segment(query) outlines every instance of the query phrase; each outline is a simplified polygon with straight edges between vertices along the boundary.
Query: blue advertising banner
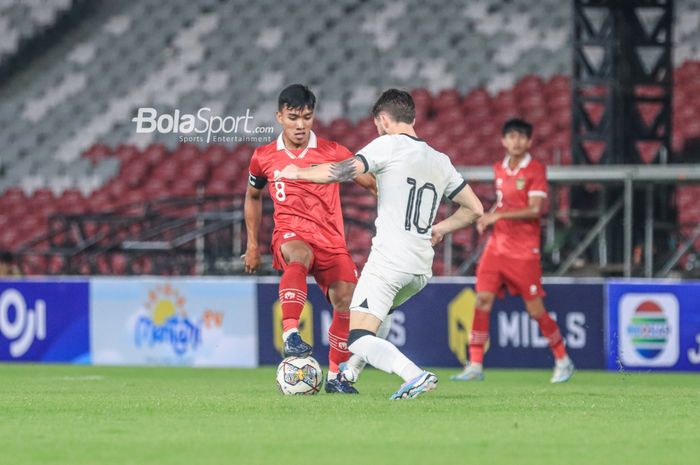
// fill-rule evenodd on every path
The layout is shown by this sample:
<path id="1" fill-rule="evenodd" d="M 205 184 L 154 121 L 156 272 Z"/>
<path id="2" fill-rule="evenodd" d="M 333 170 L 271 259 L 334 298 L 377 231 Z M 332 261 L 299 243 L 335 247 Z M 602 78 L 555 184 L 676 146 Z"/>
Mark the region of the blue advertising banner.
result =
<path id="1" fill-rule="evenodd" d="M 89 318 L 88 281 L 80 281 L 54 282 L 34 280 L 9 280 L 0 282 L 0 360 L 7 361 L 55 362 L 72 363 L 89 363 Z"/>
<path id="2" fill-rule="evenodd" d="M 700 371 L 700 283 L 646 283 L 612 282 L 608 285 L 609 322 L 608 326 L 610 335 L 607 362 L 608 368 L 612 370 L 627 369 L 637 370 Z"/>
<path id="3" fill-rule="evenodd" d="M 458 366 L 466 361 L 476 295 L 470 280 L 430 283 L 423 291 L 395 310 L 392 317 L 392 329 L 388 339 L 418 364 L 428 366 Z M 605 368 L 604 335 L 604 285 L 599 284 L 551 284 L 543 286 L 548 294 L 544 304 L 559 323 L 571 357 L 579 368 Z M 554 364 L 551 352 L 536 323 L 528 317 L 521 299 L 508 296 L 494 305 L 491 317 L 490 340 L 485 357 L 485 365 L 493 367 L 550 367 Z M 261 364 L 277 364 L 281 359 L 282 344 L 281 335 L 281 310 L 278 299 L 278 284 L 273 282 L 258 283 L 258 297 L 259 359 Z M 309 283 L 308 299 L 300 321 L 300 331 L 303 338 L 314 346 L 314 356 L 323 364 L 327 364 L 328 348 L 327 332 L 332 318 L 332 308 L 315 284 Z"/>
<path id="4" fill-rule="evenodd" d="M 92 360 L 94 364 L 127 365 L 159 365 L 253 367 L 257 366 L 257 325 L 255 295 L 255 285 L 252 280 L 232 279 L 142 279 L 95 278 L 91 280 L 90 300 L 91 304 L 91 338 Z"/>

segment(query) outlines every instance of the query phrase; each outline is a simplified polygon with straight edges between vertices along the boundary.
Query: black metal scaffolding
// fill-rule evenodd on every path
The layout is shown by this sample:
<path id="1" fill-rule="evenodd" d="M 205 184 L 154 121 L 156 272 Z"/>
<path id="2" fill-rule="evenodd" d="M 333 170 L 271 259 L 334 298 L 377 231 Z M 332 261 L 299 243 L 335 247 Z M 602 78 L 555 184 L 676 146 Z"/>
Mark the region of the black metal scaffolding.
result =
<path id="1" fill-rule="evenodd" d="M 574 164 L 612 164 L 665 163 L 671 146 L 672 48 L 673 0 L 574 0 L 573 73 L 572 151 Z"/>

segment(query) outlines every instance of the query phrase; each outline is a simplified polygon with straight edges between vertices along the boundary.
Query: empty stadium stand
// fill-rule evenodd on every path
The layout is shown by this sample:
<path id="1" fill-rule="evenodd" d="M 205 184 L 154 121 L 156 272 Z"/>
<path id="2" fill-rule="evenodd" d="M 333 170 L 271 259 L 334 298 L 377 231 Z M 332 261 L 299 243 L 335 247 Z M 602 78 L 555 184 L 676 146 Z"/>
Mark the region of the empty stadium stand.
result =
<path id="1" fill-rule="evenodd" d="M 247 164 L 254 147 L 250 144 L 179 143 L 176 134 L 137 134 L 132 119 L 139 107 L 154 107 L 163 112 L 193 113 L 206 106 L 219 115 L 239 115 L 250 109 L 257 124 L 272 124 L 278 89 L 291 82 L 307 82 L 319 97 L 316 134 L 339 141 L 355 151 L 376 136 L 368 111 L 379 92 L 390 85 L 410 89 L 417 104 L 417 132 L 459 165 L 487 165 L 500 158 L 499 125 L 509 116 L 522 115 L 536 125 L 533 154 L 550 165 L 571 163 L 570 16 L 569 2 L 513 0 L 468 2 L 351 0 L 302 2 L 191 0 L 96 0 L 80 21 L 73 22 L 44 52 L 10 74 L 0 89 L 0 245 L 0 249 L 16 251 L 31 243 L 32 250 L 45 250 L 49 243 L 36 240 L 46 235 L 53 214 L 95 214 L 164 198 L 244 194 Z M 673 137 L 672 162 L 684 162 L 700 133 L 700 0 L 676 1 Z M 12 56 L 28 53 L 25 46 L 82 3 L 69 0 L 7 0 L 0 2 L 0 66 L 13 64 Z M 374 201 L 354 186 L 343 186 L 349 245 L 354 258 L 361 264 L 368 254 Z M 700 221 L 696 187 L 680 187 L 677 192 L 680 231 L 685 234 Z M 457 254 L 478 248 L 478 238 L 466 231 L 453 237 Z M 49 260 L 30 267 L 32 272 L 58 272 L 60 264 Z M 493 197 L 490 186 L 477 186 L 477 192 L 487 200 Z M 442 250 L 436 263 L 436 274 L 455 271 L 444 269 Z M 566 216 L 568 192 L 562 191 L 561 206 Z M 120 267 L 101 270 L 120 273 Z"/>

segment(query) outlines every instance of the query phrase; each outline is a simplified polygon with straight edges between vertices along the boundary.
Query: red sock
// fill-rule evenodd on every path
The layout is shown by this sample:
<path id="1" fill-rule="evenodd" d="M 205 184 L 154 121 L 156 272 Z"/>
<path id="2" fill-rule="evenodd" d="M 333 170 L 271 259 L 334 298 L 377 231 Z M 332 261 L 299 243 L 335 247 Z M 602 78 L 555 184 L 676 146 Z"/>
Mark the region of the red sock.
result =
<path id="1" fill-rule="evenodd" d="M 349 359 L 350 355 L 347 346 L 347 340 L 349 332 L 350 312 L 340 312 L 334 309 L 333 318 L 330 326 L 328 335 L 329 339 L 329 371 L 335 373 L 339 372 L 339 365 Z"/>
<path id="2" fill-rule="evenodd" d="M 293 329 L 298 327 L 298 322 L 306 300 L 307 294 L 307 289 L 306 278 L 308 271 L 307 267 L 303 264 L 298 262 L 292 262 L 286 268 L 281 278 L 279 288 L 279 298 L 282 309 L 282 316 L 283 332 Z"/>
<path id="3" fill-rule="evenodd" d="M 546 310 L 543 315 L 537 321 L 539 325 L 542 335 L 548 339 L 550 347 L 556 359 L 560 359 L 567 355 L 562 336 L 556 322 L 549 315 Z"/>
<path id="4" fill-rule="evenodd" d="M 483 364 L 484 351 L 484 347 L 489 337 L 489 324 L 490 312 L 476 307 L 475 311 L 470 338 L 469 351 L 469 359 L 470 363 L 474 363 Z"/>

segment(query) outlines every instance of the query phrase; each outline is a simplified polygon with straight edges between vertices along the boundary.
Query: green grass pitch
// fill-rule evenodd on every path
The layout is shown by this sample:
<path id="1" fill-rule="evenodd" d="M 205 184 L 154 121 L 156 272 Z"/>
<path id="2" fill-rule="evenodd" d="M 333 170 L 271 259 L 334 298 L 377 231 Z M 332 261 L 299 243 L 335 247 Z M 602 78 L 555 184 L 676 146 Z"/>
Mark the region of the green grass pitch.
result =
<path id="1" fill-rule="evenodd" d="M 0 365 L 0 464 L 185 464 L 190 465 L 219 464 L 357 464 L 539 464 L 696 464 L 700 455 L 700 377 L 696 374 L 671 374 L 578 372 L 568 384 L 553 386 L 548 383 L 550 372 L 537 370 L 487 370 L 484 383 L 451 383 L 448 376 L 456 370 L 436 370 L 441 381 L 437 390 L 413 401 L 388 401 L 388 397 L 400 383 L 400 378 L 369 369 L 357 385 L 360 396 L 320 395 L 307 397 L 282 396 L 275 387 L 273 367 L 250 370 L 22 365 Z"/>

